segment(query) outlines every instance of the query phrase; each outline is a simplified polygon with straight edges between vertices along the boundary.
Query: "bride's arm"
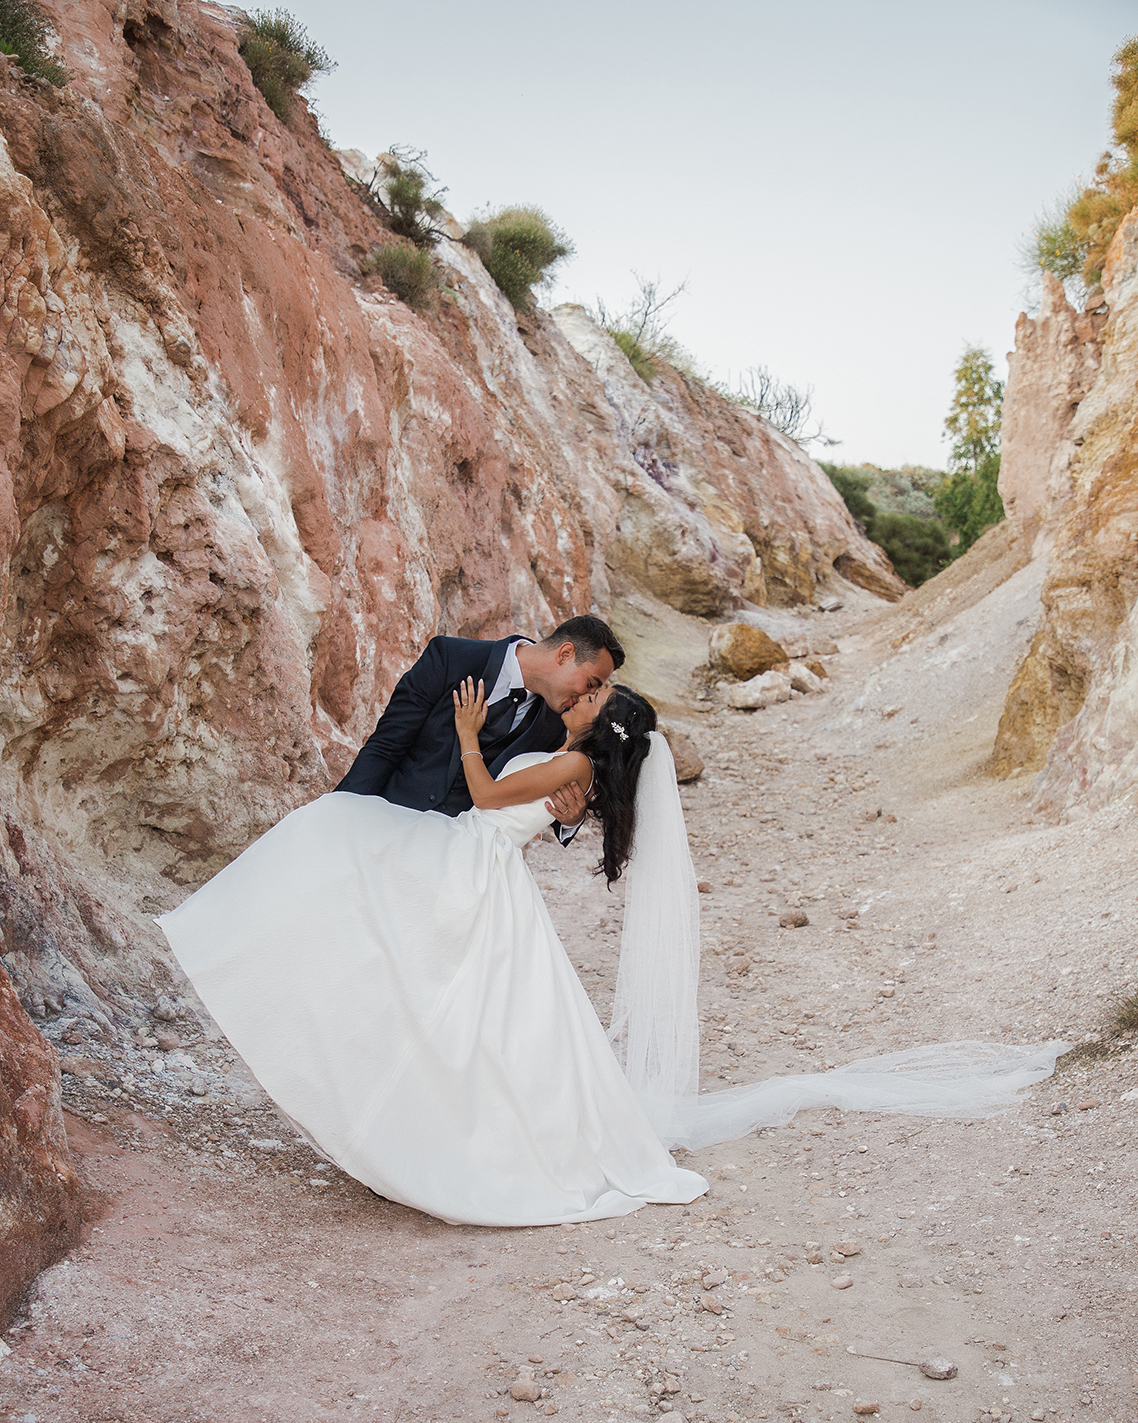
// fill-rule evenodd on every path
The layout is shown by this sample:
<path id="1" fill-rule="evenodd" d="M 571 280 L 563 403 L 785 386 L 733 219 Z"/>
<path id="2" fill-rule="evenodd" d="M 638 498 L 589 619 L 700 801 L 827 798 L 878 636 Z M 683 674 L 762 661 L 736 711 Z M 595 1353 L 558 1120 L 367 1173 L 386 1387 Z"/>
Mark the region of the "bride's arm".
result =
<path id="1" fill-rule="evenodd" d="M 472 678 L 467 678 L 454 693 L 455 719 L 462 755 L 462 766 L 474 805 L 480 809 L 493 809 L 531 802 L 548 796 L 561 787 L 576 779 L 585 791 L 591 779 L 592 769 L 587 757 L 578 752 L 570 752 L 495 780 L 483 762 L 478 742 L 478 733 L 485 721 L 486 713 L 483 682 L 479 681 L 476 688 Z"/>

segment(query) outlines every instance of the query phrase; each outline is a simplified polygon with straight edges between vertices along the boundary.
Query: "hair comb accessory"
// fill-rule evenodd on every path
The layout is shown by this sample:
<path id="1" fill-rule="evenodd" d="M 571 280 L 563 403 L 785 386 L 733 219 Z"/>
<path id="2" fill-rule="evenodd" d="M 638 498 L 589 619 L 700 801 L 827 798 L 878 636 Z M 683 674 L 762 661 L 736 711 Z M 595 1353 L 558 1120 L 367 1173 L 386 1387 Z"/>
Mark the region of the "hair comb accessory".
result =
<path id="1" fill-rule="evenodd" d="M 628 734 L 625 728 L 622 724 L 614 722 L 611 724 L 612 728 L 618 735 L 622 742 L 626 742 L 628 739 Z"/>

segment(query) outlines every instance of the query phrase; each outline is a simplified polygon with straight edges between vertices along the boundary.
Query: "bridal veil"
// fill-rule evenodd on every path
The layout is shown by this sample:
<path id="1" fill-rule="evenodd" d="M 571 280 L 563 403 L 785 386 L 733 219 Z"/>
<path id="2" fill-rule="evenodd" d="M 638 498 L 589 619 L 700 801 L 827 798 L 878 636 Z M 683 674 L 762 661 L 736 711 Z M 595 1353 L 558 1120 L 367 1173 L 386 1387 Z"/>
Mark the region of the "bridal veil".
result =
<path id="1" fill-rule="evenodd" d="M 1070 1046 L 1060 1040 L 1022 1048 L 968 1041 L 931 1045 L 852 1062 L 834 1070 L 782 1077 L 705 1094 L 698 1092 L 699 1056 L 698 988 L 699 974 L 699 896 L 670 749 L 663 735 L 654 731 L 637 790 L 635 838 L 627 869 L 624 921 L 614 1009 L 609 1036 L 629 1082 L 663 1144 L 696 1149 L 789 1121 L 802 1107 L 834 1106 L 843 1109 L 942 1117 L 979 1117 L 1004 1111 L 1021 1101 L 1023 1090 L 1053 1073 L 1056 1058 Z"/>

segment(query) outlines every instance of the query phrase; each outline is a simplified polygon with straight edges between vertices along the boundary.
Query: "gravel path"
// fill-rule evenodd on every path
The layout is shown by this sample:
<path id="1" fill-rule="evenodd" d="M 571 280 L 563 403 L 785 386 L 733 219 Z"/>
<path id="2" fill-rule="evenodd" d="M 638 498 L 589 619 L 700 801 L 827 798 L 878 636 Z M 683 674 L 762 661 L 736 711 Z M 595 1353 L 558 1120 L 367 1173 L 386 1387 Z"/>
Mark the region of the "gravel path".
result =
<path id="1" fill-rule="evenodd" d="M 42 1423 L 309 1420 L 340 1414 L 395 1422 L 561 1416 L 593 1423 L 670 1414 L 687 1420 L 880 1419 L 1131 1419 L 1138 1418 L 1134 1183 L 1138 1162 L 1138 1073 L 1131 1032 L 1088 1049 L 1007 1116 L 970 1122 L 811 1112 L 785 1127 L 683 1158 L 712 1181 L 712 1193 L 689 1209 L 657 1206 L 615 1223 L 516 1231 L 449 1227 L 381 1200 L 319 1161 L 229 1069 L 224 1043 L 191 1045 L 164 1098 L 142 1073 L 66 1078 L 73 1139 L 100 1210 L 81 1250 L 42 1277 L 0 1363 L 0 1419 Z M 966 1036 L 1020 1042 L 1102 1035 L 1119 996 L 1134 989 L 1134 809 L 1121 805 L 1067 826 L 1032 819 L 1024 780 L 993 783 L 980 770 L 1000 706 L 953 650 L 986 628 L 987 657 L 1015 658 L 1030 597 L 1013 577 L 963 614 L 923 612 L 918 634 L 893 647 L 907 610 L 843 632 L 827 693 L 757 713 L 689 709 L 681 723 L 706 754 L 708 772 L 684 794 L 698 874 L 707 881 L 702 1008 L 705 1086 L 813 1070 L 876 1052 Z M 567 852 L 543 843 L 529 853 L 567 947 L 602 1015 L 611 1003 L 622 903 L 588 875 L 595 837 Z M 153 1050 L 94 1040 L 65 1049 L 94 1061 L 145 1061 Z M 912 1365 L 934 1354 L 957 1365 L 955 1378 L 931 1380 Z M 212 1071 L 203 1097 L 181 1082 L 205 1071 Z M 807 926 L 780 929 L 780 915 L 802 909 Z"/>

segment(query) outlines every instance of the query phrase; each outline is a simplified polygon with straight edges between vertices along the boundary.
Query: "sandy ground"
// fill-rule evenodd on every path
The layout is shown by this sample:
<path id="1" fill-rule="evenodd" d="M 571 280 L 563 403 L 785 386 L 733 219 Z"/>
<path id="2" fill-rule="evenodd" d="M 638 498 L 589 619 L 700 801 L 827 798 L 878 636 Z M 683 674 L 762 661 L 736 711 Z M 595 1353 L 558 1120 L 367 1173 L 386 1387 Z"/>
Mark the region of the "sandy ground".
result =
<path id="1" fill-rule="evenodd" d="M 182 1022 L 186 1059 L 163 1098 L 133 1080 L 67 1077 L 73 1141 L 92 1192 L 93 1218 L 83 1247 L 40 1279 L 0 1361 L 0 1418 L 34 1423 L 313 1420 L 339 1413 L 393 1422 L 554 1416 L 603 1422 L 670 1414 L 682 1420 L 853 1419 L 876 1404 L 879 1419 L 1138 1419 L 1134 1182 L 1138 1163 L 1138 1069 L 1131 1036 L 1062 1069 L 1009 1115 L 970 1122 L 809 1112 L 788 1126 L 683 1158 L 713 1183 L 707 1199 L 594 1225 L 513 1231 L 450 1227 L 379 1199 L 314 1156 L 230 1069 L 225 1044 L 196 1043 Z M 698 875 L 707 881 L 702 1006 L 705 1087 L 818 1068 L 898 1047 L 965 1037 L 1021 1042 L 1096 1034 L 1133 980 L 1135 811 L 1126 805 L 1062 826 L 1031 817 L 1026 778 L 997 784 L 982 774 L 1007 679 L 1032 631 L 1038 568 L 976 587 L 960 583 L 883 616 L 801 620 L 806 633 L 840 634 L 828 692 L 755 714 L 680 705 L 709 769 L 684 795 Z M 595 838 L 566 851 L 542 843 L 529 856 L 571 955 L 603 1016 L 611 1003 L 622 904 L 589 876 Z M 659 615 L 657 653 L 682 660 L 707 632 Z M 70 1050 L 132 1065 L 142 1049 L 93 1040 Z M 933 1381 L 912 1365 L 935 1353 L 958 1365 L 955 1378 Z M 524 1366 L 541 1398 L 516 1402 L 510 1391 Z M 803 908 L 808 926 L 780 929 L 780 912 Z M 184 1081 L 210 1066 L 206 1095 L 195 1097 Z M 652 652 L 651 609 L 643 610 L 641 656 Z"/>

